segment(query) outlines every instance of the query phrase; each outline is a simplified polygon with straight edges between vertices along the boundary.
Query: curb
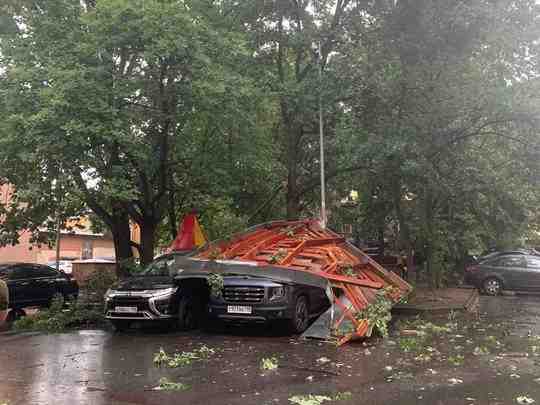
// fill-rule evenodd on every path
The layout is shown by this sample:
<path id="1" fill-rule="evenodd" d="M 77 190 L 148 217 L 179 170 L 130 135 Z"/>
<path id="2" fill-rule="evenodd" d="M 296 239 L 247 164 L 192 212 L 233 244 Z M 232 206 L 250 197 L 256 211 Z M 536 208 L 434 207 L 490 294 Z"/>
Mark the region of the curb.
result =
<path id="1" fill-rule="evenodd" d="M 408 315 L 431 314 L 446 314 L 452 311 L 457 312 L 475 312 L 478 310 L 479 298 L 479 294 L 476 289 L 472 289 L 471 292 L 465 301 L 460 303 L 435 305 L 427 304 L 399 304 L 393 307 L 391 311 L 393 315 Z"/>

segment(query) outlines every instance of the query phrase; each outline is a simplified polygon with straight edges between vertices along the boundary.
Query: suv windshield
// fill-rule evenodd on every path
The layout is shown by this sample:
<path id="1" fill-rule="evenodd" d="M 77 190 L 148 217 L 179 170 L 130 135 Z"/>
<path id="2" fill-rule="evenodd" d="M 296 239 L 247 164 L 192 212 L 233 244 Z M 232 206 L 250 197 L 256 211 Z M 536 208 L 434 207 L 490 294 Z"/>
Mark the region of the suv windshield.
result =
<path id="1" fill-rule="evenodd" d="M 148 265 L 142 274 L 146 276 L 172 276 L 172 272 L 175 261 L 174 256 L 168 256 L 159 258 L 154 261 Z"/>

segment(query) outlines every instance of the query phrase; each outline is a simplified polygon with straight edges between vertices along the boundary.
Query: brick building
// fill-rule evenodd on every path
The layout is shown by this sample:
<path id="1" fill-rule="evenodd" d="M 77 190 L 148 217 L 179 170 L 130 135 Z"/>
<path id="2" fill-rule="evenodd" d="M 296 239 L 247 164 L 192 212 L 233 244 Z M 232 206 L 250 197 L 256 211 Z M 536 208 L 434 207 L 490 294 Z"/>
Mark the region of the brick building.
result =
<path id="1" fill-rule="evenodd" d="M 73 259 L 110 258 L 115 257 L 113 240 L 111 235 L 107 233 L 96 233 L 91 231 L 91 223 L 87 217 L 67 221 L 66 227 L 70 230 L 62 230 L 60 240 L 60 257 L 68 260 Z M 32 244 L 30 240 L 31 236 L 30 232 L 22 231 L 17 245 L 11 246 L 0 247 L 0 262 L 17 262 L 15 261 L 38 263 L 45 263 L 56 260 L 56 251 L 55 246 L 41 245 Z M 9 203 L 10 195 L 12 190 L 11 186 L 5 184 L 0 186 L 0 204 L 5 204 Z"/>

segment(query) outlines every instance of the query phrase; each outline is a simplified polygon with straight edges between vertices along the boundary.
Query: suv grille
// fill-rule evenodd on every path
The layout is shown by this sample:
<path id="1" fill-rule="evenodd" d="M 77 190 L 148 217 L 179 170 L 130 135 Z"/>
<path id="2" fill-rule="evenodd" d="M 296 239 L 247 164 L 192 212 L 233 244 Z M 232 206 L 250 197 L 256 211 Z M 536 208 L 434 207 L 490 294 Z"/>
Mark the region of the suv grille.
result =
<path id="1" fill-rule="evenodd" d="M 110 302 L 109 306 L 113 308 L 117 306 L 133 306 L 137 307 L 139 311 L 148 309 L 148 299 L 141 297 L 118 296 L 113 298 Z"/>
<path id="2" fill-rule="evenodd" d="M 225 286 L 223 292 L 223 297 L 226 302 L 235 303 L 258 303 L 263 301 L 265 295 L 265 291 L 264 287 L 253 287 L 249 286 L 245 287 L 229 287 Z"/>

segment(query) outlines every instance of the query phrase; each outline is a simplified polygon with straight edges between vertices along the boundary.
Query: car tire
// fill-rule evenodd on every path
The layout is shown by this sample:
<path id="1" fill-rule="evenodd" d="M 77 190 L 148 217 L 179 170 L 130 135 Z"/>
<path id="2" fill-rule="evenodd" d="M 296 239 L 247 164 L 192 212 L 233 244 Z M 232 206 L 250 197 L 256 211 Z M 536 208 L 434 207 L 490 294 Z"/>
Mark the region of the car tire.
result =
<path id="1" fill-rule="evenodd" d="M 498 278 L 492 277 L 487 277 L 482 283 L 482 289 L 483 291 L 486 295 L 495 296 L 499 295 L 502 291 L 502 287 L 503 287 L 502 283 Z"/>
<path id="2" fill-rule="evenodd" d="M 131 322 L 127 320 L 111 320 L 111 322 L 115 331 L 117 332 L 121 332 L 125 331 L 130 328 L 131 324 Z"/>
<path id="3" fill-rule="evenodd" d="M 290 329 L 293 333 L 297 334 L 301 334 L 306 330 L 309 325 L 309 306 L 307 298 L 303 295 L 296 297 L 295 303 L 293 309 L 293 316 L 289 323 Z"/>
<path id="4" fill-rule="evenodd" d="M 188 296 L 182 296 L 179 301 L 177 314 L 176 321 L 176 329 L 182 331 L 186 331 L 191 330 L 196 328 L 197 324 L 196 313 L 192 297 Z"/>
<path id="5" fill-rule="evenodd" d="M 9 310 L 5 321 L 8 325 L 12 325 L 14 322 L 26 316 L 26 312 L 22 309 L 18 308 L 17 308 Z"/>

